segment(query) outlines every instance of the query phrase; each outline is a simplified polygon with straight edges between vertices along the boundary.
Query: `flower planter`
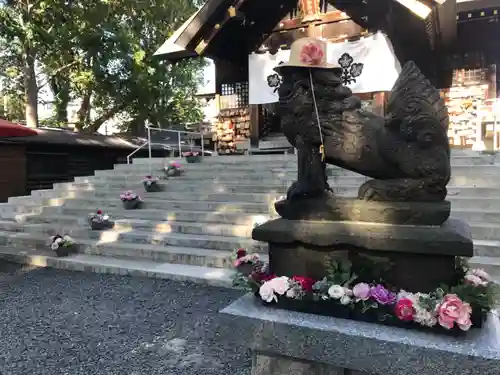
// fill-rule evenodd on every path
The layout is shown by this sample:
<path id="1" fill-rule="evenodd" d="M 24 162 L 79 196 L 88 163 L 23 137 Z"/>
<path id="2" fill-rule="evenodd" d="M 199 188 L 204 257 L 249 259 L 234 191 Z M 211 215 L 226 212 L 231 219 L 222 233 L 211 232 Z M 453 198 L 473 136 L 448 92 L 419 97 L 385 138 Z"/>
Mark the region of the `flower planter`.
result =
<path id="1" fill-rule="evenodd" d="M 189 163 L 197 163 L 201 161 L 201 157 L 198 155 L 194 156 L 194 155 L 192 156 L 186 156 L 186 161 Z"/>
<path id="2" fill-rule="evenodd" d="M 162 191 L 162 187 L 156 182 L 153 182 L 149 184 L 145 182 L 143 184 L 146 192 L 158 192 Z"/>
<path id="3" fill-rule="evenodd" d="M 183 170 L 175 168 L 168 168 L 164 170 L 167 177 L 178 177 L 182 175 Z"/>
<path id="4" fill-rule="evenodd" d="M 256 296 L 264 305 L 275 308 L 319 315 L 328 316 L 345 319 L 351 319 L 351 312 L 350 308 L 342 305 L 340 303 L 329 300 L 321 301 L 312 301 L 308 299 L 300 300 L 280 297 L 276 303 L 273 302 L 269 303 L 262 300 L 257 291 Z"/>
<path id="5" fill-rule="evenodd" d="M 111 229 L 113 226 L 115 224 L 111 221 L 100 221 L 102 222 L 96 221 L 90 221 L 90 224 L 91 230 L 100 230 Z"/>
<path id="6" fill-rule="evenodd" d="M 76 244 L 66 247 L 61 246 L 54 250 L 56 254 L 57 257 L 66 257 L 72 254 L 74 254 L 78 253 L 78 248 Z"/>
<path id="7" fill-rule="evenodd" d="M 136 200 L 123 201 L 123 206 L 125 210 L 139 209 L 142 205 L 142 201 L 135 199 Z"/>

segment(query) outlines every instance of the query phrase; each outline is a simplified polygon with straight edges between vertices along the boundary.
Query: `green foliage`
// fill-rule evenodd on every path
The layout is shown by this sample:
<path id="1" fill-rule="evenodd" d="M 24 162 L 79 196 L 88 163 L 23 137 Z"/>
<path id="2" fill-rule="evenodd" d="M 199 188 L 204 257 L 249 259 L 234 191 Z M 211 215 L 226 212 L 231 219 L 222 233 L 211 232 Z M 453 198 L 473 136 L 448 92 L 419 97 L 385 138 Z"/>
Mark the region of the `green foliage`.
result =
<path id="1" fill-rule="evenodd" d="M 68 2 L 47 0 L 34 2 L 7 1 L 7 5 L 0 8 L 0 23 L 6 31 L 0 39 L 0 68 L 8 77 L 8 89 L 26 94 L 49 86 L 55 97 L 54 119 L 58 122 L 68 122 L 67 105 L 72 99 L 81 99 L 77 127 L 82 130 L 96 131 L 107 120 L 118 115 L 128 120 L 123 125 L 124 129 L 140 129 L 147 120 L 157 127 L 170 127 L 177 124 L 201 121 L 202 115 L 199 102 L 195 97 L 197 84 L 201 79 L 202 61 L 192 59 L 170 64 L 152 57 L 155 51 L 196 9 L 196 0 L 147 0 L 139 2 L 128 0 L 75 0 Z M 37 75 L 34 89 L 28 85 L 26 63 L 30 61 L 35 61 Z"/>
<path id="2" fill-rule="evenodd" d="M 335 259 L 331 258 L 328 262 L 327 275 L 326 280 L 331 284 L 344 286 L 348 286 L 358 277 L 351 273 L 351 263 L 347 260 L 339 259 Z"/>

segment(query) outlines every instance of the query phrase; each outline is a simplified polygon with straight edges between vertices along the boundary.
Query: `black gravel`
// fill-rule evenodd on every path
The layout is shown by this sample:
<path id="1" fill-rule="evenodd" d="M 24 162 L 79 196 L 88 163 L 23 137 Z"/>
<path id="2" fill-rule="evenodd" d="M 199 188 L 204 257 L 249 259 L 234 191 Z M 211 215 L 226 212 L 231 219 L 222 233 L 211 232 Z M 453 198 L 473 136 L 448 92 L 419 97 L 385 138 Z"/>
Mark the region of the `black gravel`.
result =
<path id="1" fill-rule="evenodd" d="M 240 332 L 235 332 L 224 324 L 224 318 L 218 311 L 240 296 L 238 291 L 161 280 L 42 269 L 28 269 L 10 263 L 0 263 L 0 375 L 199 375 L 249 375 L 251 366 L 250 355 L 245 344 L 247 330 L 242 327 Z"/>

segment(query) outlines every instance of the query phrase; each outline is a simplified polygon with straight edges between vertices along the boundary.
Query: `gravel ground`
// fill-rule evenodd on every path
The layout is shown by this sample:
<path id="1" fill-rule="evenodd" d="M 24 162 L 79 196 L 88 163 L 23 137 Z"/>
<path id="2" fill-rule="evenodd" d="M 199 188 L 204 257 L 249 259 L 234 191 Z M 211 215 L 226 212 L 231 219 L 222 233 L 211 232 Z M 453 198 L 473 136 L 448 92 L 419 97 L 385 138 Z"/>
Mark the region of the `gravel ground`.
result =
<path id="1" fill-rule="evenodd" d="M 250 354 L 245 347 L 246 331 L 242 326 L 239 333 L 224 325 L 223 317 L 217 312 L 241 295 L 238 291 L 222 289 L 169 281 L 42 269 L 26 269 L 18 265 L 1 263 L 0 271 L 0 375 L 213 375 L 248 375 L 250 371 Z"/>

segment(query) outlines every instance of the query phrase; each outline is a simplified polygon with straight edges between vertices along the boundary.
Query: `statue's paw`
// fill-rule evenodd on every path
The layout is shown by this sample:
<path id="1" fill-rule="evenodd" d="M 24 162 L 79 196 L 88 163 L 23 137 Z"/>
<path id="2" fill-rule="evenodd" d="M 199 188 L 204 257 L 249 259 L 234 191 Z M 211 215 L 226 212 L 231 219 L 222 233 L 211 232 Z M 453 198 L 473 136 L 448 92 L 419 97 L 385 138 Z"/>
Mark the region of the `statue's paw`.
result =
<path id="1" fill-rule="evenodd" d="M 377 183 L 375 180 L 370 180 L 363 184 L 359 189 L 358 193 L 358 197 L 359 199 L 368 200 L 375 200 L 377 196 L 378 198 L 380 195 L 380 190 L 377 186 L 376 187 Z"/>

